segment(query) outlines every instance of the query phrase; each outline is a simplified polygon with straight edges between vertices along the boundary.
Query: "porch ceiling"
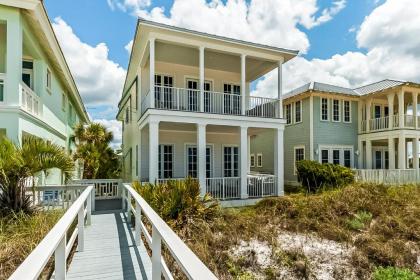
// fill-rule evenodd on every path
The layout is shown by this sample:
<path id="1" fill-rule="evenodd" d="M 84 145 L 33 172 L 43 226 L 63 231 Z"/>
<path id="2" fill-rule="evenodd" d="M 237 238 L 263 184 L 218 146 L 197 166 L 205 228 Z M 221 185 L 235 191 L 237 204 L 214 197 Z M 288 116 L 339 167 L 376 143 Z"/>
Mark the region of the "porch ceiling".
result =
<path id="1" fill-rule="evenodd" d="M 198 131 L 195 124 L 182 123 L 166 122 L 160 122 L 159 127 L 160 130 L 175 131 L 194 132 Z M 235 126 L 208 125 L 206 127 L 206 132 L 209 133 L 239 134 L 239 127 Z M 270 129 L 264 128 L 257 128 L 251 127 L 247 130 L 249 135 L 255 135 L 260 133 L 265 132 Z"/>

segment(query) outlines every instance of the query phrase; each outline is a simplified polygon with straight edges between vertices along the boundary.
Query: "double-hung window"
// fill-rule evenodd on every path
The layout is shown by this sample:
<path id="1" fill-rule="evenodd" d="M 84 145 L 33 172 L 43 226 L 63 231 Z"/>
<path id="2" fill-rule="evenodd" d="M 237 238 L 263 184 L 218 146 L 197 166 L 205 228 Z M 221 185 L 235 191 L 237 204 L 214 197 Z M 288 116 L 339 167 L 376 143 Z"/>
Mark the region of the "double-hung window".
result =
<path id="1" fill-rule="evenodd" d="M 252 154 L 250 156 L 250 167 L 255 167 L 255 156 L 256 155 Z"/>
<path id="2" fill-rule="evenodd" d="M 260 152 L 258 155 L 257 153 L 257 167 L 263 167 L 263 156 Z"/>
<path id="3" fill-rule="evenodd" d="M 62 111 L 66 111 L 67 105 L 67 97 L 66 93 L 63 92 L 62 95 Z"/>
<path id="4" fill-rule="evenodd" d="M 343 114 L 344 122 L 349 123 L 351 122 L 351 106 L 350 101 L 345 100 L 344 102 L 343 100 L 343 112 L 344 110 Z"/>
<path id="5" fill-rule="evenodd" d="M 328 114 L 329 110 L 328 105 L 328 99 L 326 98 L 321 98 L 321 120 L 324 121 L 328 121 L 329 119 Z"/>
<path id="6" fill-rule="evenodd" d="M 294 169 L 295 175 L 297 170 L 296 168 L 296 164 L 300 161 L 305 159 L 305 148 L 303 147 L 295 147 L 295 151 L 294 164 Z"/>
<path id="7" fill-rule="evenodd" d="M 344 149 L 344 153 L 343 154 L 344 158 L 344 162 L 343 163 L 345 167 L 351 168 L 351 150 L 349 149 Z"/>
<path id="8" fill-rule="evenodd" d="M 327 163 L 329 163 L 329 150 L 327 149 L 322 149 L 321 152 L 321 162 L 322 164 Z"/>
<path id="9" fill-rule="evenodd" d="M 332 162 L 334 164 L 338 164 L 336 165 L 340 164 L 340 150 L 338 149 L 334 149 L 332 152 L 332 157 L 333 155 Z"/>
<path id="10" fill-rule="evenodd" d="M 4 100 L 4 79 L 3 81 L 0 77 L 0 102 L 3 102 Z"/>
<path id="11" fill-rule="evenodd" d="M 333 99 L 333 121 L 335 122 L 339 122 L 340 120 L 340 101 L 335 99 Z"/>
<path id="12" fill-rule="evenodd" d="M 285 107 L 286 111 L 285 109 L 286 113 L 286 124 L 291 124 L 292 122 L 292 114 L 291 110 L 292 110 L 291 104 L 287 104 Z"/>
<path id="13" fill-rule="evenodd" d="M 47 68 L 46 84 L 47 91 L 51 94 L 52 86 L 52 74 L 50 70 L 48 69 Z"/>
<path id="14" fill-rule="evenodd" d="M 300 123 L 302 120 L 302 102 L 300 101 L 296 101 L 295 104 L 295 123 Z"/>

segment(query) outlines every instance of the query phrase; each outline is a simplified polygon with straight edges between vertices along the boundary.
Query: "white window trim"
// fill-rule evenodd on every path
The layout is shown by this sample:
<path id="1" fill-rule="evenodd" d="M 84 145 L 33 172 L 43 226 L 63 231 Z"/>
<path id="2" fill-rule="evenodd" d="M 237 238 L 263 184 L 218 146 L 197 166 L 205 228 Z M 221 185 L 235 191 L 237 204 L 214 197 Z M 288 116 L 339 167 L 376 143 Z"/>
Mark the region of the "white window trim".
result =
<path id="1" fill-rule="evenodd" d="M 324 122 L 328 122 L 330 117 L 330 113 L 329 115 L 330 109 L 330 105 L 329 98 L 324 97 L 320 97 L 320 121 Z M 323 106 L 322 102 L 324 98 L 325 99 L 327 100 L 327 119 L 323 119 L 322 116 L 322 104 Z"/>
<path id="2" fill-rule="evenodd" d="M 255 155 L 256 154 L 252 153 L 250 155 L 250 167 L 255 167 Z M 253 157 L 253 161 L 252 159 Z"/>
<path id="3" fill-rule="evenodd" d="M 293 161 L 294 171 L 294 175 L 297 175 L 296 160 L 296 150 L 299 149 L 303 149 L 303 154 L 304 160 L 306 159 L 305 152 L 306 154 L 305 145 L 296 145 L 298 146 L 294 146 Z"/>
<path id="4" fill-rule="evenodd" d="M 343 122 L 346 123 L 352 123 L 352 101 L 348 100 L 343 100 L 342 105 L 343 109 L 342 111 L 343 117 L 342 115 L 343 119 Z M 348 102 L 349 104 L 349 121 L 346 121 L 345 118 L 345 103 Z"/>
<path id="5" fill-rule="evenodd" d="M 333 163 L 333 150 L 340 150 L 340 165 L 344 166 L 344 150 L 350 150 L 351 159 L 351 163 L 350 168 L 354 168 L 354 147 L 351 145 L 320 145 L 318 148 L 319 153 L 318 154 L 318 162 L 322 164 L 322 150 L 328 150 L 329 154 L 328 163 Z"/>
<path id="6" fill-rule="evenodd" d="M 335 123 L 341 122 L 341 112 L 340 99 L 332 99 L 331 103 L 332 107 L 331 114 L 331 118 L 332 122 L 336 122 Z M 334 102 L 337 101 L 338 101 L 338 120 L 335 120 L 334 117 L 334 108 L 335 110 Z"/>
<path id="7" fill-rule="evenodd" d="M 257 167 L 262 168 L 263 166 L 263 155 L 262 153 L 258 153 L 256 158 L 257 162 L 256 163 Z M 259 159 L 259 157 L 261 160 L 261 165 Z"/>
<path id="8" fill-rule="evenodd" d="M 302 123 L 302 116 L 303 118 L 302 109 L 303 109 L 302 100 L 299 100 L 294 103 L 295 111 L 294 109 L 295 124 L 300 123 Z M 296 121 L 296 104 L 299 103 L 300 105 L 300 121 Z"/>
<path id="9" fill-rule="evenodd" d="M 47 68 L 46 77 L 46 89 L 49 94 L 52 94 L 52 83 L 53 79 L 51 70 L 49 69 L 51 68 Z M 50 81 L 48 83 L 48 77 L 50 77 Z"/>

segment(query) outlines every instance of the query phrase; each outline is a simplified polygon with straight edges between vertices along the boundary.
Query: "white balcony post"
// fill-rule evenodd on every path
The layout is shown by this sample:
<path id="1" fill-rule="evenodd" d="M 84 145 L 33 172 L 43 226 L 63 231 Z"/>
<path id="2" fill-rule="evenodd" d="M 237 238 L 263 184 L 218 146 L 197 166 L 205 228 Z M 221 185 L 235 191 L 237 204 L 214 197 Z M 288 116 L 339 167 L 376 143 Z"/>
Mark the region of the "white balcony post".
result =
<path id="1" fill-rule="evenodd" d="M 245 54 L 241 54 L 241 105 L 242 103 L 241 110 L 241 114 L 244 115 L 246 114 L 247 107 L 246 100 L 246 61 L 246 56 Z"/>
<path id="2" fill-rule="evenodd" d="M 206 125 L 204 124 L 197 124 L 197 144 L 198 166 L 198 176 L 200 187 L 200 193 L 203 197 L 206 193 Z"/>
<path id="3" fill-rule="evenodd" d="M 248 196 L 247 186 L 248 164 L 248 127 L 244 126 L 240 126 L 240 169 L 241 191 L 241 199 L 246 199 Z"/>
<path id="4" fill-rule="evenodd" d="M 155 183 L 155 182 L 158 178 L 158 158 L 159 136 L 159 123 L 155 121 L 151 121 L 150 123 L 149 121 L 149 182 L 151 183 Z"/>
<path id="5" fill-rule="evenodd" d="M 394 93 L 391 93 L 387 95 L 388 105 L 388 116 L 389 114 L 388 127 L 389 129 L 393 129 L 393 125 L 394 125 L 393 121 L 394 109 Z"/>
<path id="6" fill-rule="evenodd" d="M 66 278 L 66 234 L 64 234 L 55 251 L 54 257 L 55 269 L 54 279 L 59 280 L 65 280 Z"/>
<path id="7" fill-rule="evenodd" d="M 282 92 L 283 85 L 282 80 L 282 70 L 283 60 L 280 60 L 278 63 L 278 90 L 279 108 L 279 118 L 283 118 L 283 109 Z"/>
<path id="8" fill-rule="evenodd" d="M 389 137 L 388 141 L 388 145 L 389 169 L 395 169 L 395 142 L 393 137 Z"/>
<path id="9" fill-rule="evenodd" d="M 149 41 L 149 59 L 150 57 L 149 66 L 149 75 L 150 101 L 150 108 L 154 108 L 155 106 L 155 38 L 150 38 Z"/>
<path id="10" fill-rule="evenodd" d="M 399 119 L 399 128 L 403 128 L 404 126 L 405 120 L 404 103 L 404 91 L 402 91 L 398 93 L 398 105 L 399 111 L 398 109 Z"/>
<path id="11" fill-rule="evenodd" d="M 366 169 L 372 169 L 372 144 L 371 140 L 366 140 Z"/>
<path id="12" fill-rule="evenodd" d="M 279 196 L 283 196 L 284 194 L 284 146 L 283 142 L 284 130 L 282 129 L 275 129 L 274 146 L 274 174 L 276 178 L 277 184 L 277 195 Z"/>
<path id="13" fill-rule="evenodd" d="M 413 169 L 417 171 L 419 170 L 419 156 L 418 158 L 419 150 L 419 142 L 418 137 L 415 137 L 413 140 Z"/>
<path id="14" fill-rule="evenodd" d="M 418 94 L 417 92 L 413 92 L 412 94 L 413 104 L 413 118 L 414 118 L 413 120 L 414 128 L 417 129 L 417 108 L 418 98 Z"/>
<path id="15" fill-rule="evenodd" d="M 406 144 L 404 135 L 400 135 L 398 145 L 398 169 L 405 169 L 406 167 Z"/>
<path id="16" fill-rule="evenodd" d="M 251 135 L 248 135 L 248 144 L 247 151 L 248 157 L 250 156 L 251 152 Z M 250 172 L 251 171 L 250 158 L 248 158 L 248 172 Z"/>
<path id="17" fill-rule="evenodd" d="M 7 20 L 7 28 L 6 32 L 7 36 L 6 43 L 6 75 L 5 92 L 4 101 L 11 105 L 22 105 L 19 102 L 22 94 L 19 92 L 20 86 L 22 79 L 22 58 L 23 34 L 22 21 L 20 17 L 22 14 L 17 11 L 11 15 L 11 18 Z"/>
<path id="18" fill-rule="evenodd" d="M 357 131 L 361 132 L 363 131 L 364 133 L 362 126 L 363 121 L 362 112 L 364 104 L 365 103 L 361 100 L 359 100 L 358 105 L 358 114 L 359 126 L 359 130 Z M 360 148 L 359 149 L 360 151 Z"/>
<path id="19" fill-rule="evenodd" d="M 200 46 L 199 49 L 199 74 L 200 80 L 199 78 L 200 88 L 200 99 L 199 97 L 200 105 L 200 112 L 204 112 L 204 92 L 205 74 L 205 70 L 204 66 L 205 60 L 204 62 L 205 57 L 204 54 L 205 48 L 202 46 Z"/>
<path id="20" fill-rule="evenodd" d="M 371 110 L 372 98 L 369 98 L 366 102 L 366 132 L 369 132 L 370 130 L 370 124 L 371 114 Z"/>
<path id="21" fill-rule="evenodd" d="M 359 150 L 358 157 L 358 169 L 363 169 L 363 157 L 364 153 L 363 148 L 363 141 L 359 140 L 358 143 L 358 152 Z"/>

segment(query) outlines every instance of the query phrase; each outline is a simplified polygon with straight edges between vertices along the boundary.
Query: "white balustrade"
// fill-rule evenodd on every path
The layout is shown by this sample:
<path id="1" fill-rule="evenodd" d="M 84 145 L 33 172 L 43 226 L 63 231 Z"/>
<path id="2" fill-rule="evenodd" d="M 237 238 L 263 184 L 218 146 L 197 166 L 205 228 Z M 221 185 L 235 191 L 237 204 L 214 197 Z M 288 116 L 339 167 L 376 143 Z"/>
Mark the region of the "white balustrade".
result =
<path id="1" fill-rule="evenodd" d="M 95 189 L 95 198 L 98 200 L 111 199 L 120 198 L 121 196 L 121 189 L 120 191 L 122 180 L 120 179 L 84 179 L 80 180 L 75 180 L 72 182 L 76 184 L 87 185 L 94 185 Z"/>
<path id="2" fill-rule="evenodd" d="M 420 175 L 418 170 L 413 169 L 360 169 L 356 171 L 355 177 L 357 181 L 362 182 L 380 184 L 394 185 L 419 183 L 420 179 Z"/>
<path id="3" fill-rule="evenodd" d="M 414 128 L 414 116 L 412 115 L 404 115 L 404 126 L 407 128 Z"/>
<path id="4" fill-rule="evenodd" d="M 136 223 L 135 232 L 135 239 L 137 244 L 140 244 L 142 234 L 152 252 L 152 280 L 160 280 L 162 276 L 166 279 L 174 279 L 172 274 L 162 256 L 162 245 L 165 245 L 171 255 L 188 279 L 201 280 L 213 280 L 218 279 L 201 261 L 181 239 L 177 235 L 159 216 L 141 196 L 128 184 L 123 184 L 122 194 L 124 203 L 127 207 L 128 212 L 126 216 L 130 217 L 132 212 L 135 218 Z M 142 220 L 142 216 L 146 218 L 152 227 L 151 235 Z M 131 205 L 134 201 L 134 207 Z"/>
<path id="5" fill-rule="evenodd" d="M 378 118 L 372 119 L 370 121 L 370 127 L 369 125 L 370 131 L 376 131 L 385 130 L 389 128 L 389 117 L 387 116 L 385 117 Z"/>
<path id="6" fill-rule="evenodd" d="M 214 198 L 222 200 L 229 199 L 240 199 L 241 196 L 240 189 L 241 180 L 240 177 L 223 177 L 219 178 L 206 178 L 206 192 L 210 194 Z"/>
<path id="7" fill-rule="evenodd" d="M 254 175 L 248 175 L 247 179 L 248 185 L 248 197 L 253 198 L 260 197 L 275 196 L 277 193 L 277 181 L 275 176 L 273 175 L 256 174 Z"/>
<path id="8" fill-rule="evenodd" d="M 278 111 L 280 100 L 276 99 L 269 98 L 252 96 L 248 98 L 249 102 L 248 103 L 248 107 L 246 113 L 248 116 L 259 117 L 275 118 L 278 117 Z"/>
<path id="9" fill-rule="evenodd" d="M 54 255 L 55 268 L 54 279 L 66 279 L 66 274 L 67 260 L 75 241 L 78 237 L 78 250 L 82 251 L 84 247 L 84 230 L 85 222 L 88 226 L 91 219 L 91 199 L 94 195 L 94 187 L 91 185 L 86 187 L 74 203 L 70 207 L 63 216 L 38 245 L 10 277 L 9 280 L 34 280 L 39 278 L 50 258 Z M 77 218 L 77 226 L 71 234 L 67 241 L 67 232 Z"/>
<path id="10" fill-rule="evenodd" d="M 143 115 L 148 108 L 149 108 L 150 104 L 150 91 L 148 91 L 146 95 L 142 98 L 141 103 L 141 114 Z"/>
<path id="11" fill-rule="evenodd" d="M 20 83 L 21 99 L 21 105 L 22 109 L 29 113 L 38 117 L 42 115 L 42 106 L 40 97 L 30 88 L 24 83 L 22 82 Z"/>
<path id="12" fill-rule="evenodd" d="M 399 128 L 399 115 L 394 115 L 393 118 L 393 127 L 395 128 Z"/>
<path id="13" fill-rule="evenodd" d="M 67 185 L 54 185 L 38 186 L 32 187 L 31 180 L 28 180 L 28 184 L 26 184 L 26 188 L 25 192 L 30 198 L 33 205 L 40 207 L 45 210 L 56 209 L 68 209 L 86 188 L 86 186 L 81 185 L 77 184 Z"/>

